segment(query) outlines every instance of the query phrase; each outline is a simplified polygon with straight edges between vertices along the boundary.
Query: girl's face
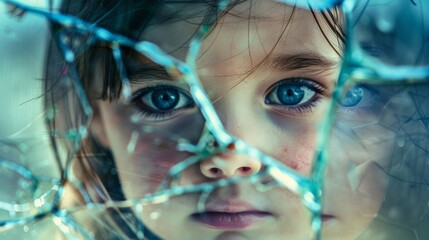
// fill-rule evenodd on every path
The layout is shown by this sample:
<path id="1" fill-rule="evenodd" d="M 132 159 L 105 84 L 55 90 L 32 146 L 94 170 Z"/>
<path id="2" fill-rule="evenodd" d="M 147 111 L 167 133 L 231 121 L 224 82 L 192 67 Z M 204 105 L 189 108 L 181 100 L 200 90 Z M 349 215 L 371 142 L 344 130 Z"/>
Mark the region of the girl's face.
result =
<path id="1" fill-rule="evenodd" d="M 319 14 L 268 1 L 249 1 L 236 6 L 219 20 L 208 36 L 204 39 L 196 66 L 200 80 L 213 104 L 226 130 L 232 135 L 278 160 L 303 176 L 309 176 L 312 167 L 319 125 L 328 111 L 328 104 L 339 74 L 340 58 L 335 49 L 340 50 L 339 42 Z M 116 101 L 97 101 L 97 113 L 92 124 L 92 130 L 100 142 L 112 150 L 124 193 L 127 198 L 138 198 L 155 191 L 171 167 L 193 155 L 188 151 L 179 150 L 176 143 L 186 141 L 197 145 L 204 128 L 204 119 L 192 100 L 188 86 L 167 76 L 164 71 L 146 58 L 129 53 L 125 61 L 133 91 L 133 99 L 129 105 Z M 311 235 L 309 213 L 299 198 L 285 189 L 277 187 L 262 192 L 254 184 L 243 182 L 214 190 L 205 201 L 199 202 L 201 194 L 185 194 L 162 203 L 145 206 L 140 214 L 146 226 L 164 239 L 309 239 Z M 357 191 L 349 181 L 350 158 L 364 163 L 366 155 L 345 147 L 334 149 L 335 154 L 331 160 L 336 162 L 329 170 L 326 178 L 323 217 L 323 238 L 328 239 L 354 239 L 366 228 L 379 208 L 382 196 L 384 177 L 369 163 L 358 177 Z M 265 169 L 261 161 L 246 156 L 225 152 L 212 155 L 182 171 L 176 183 L 180 185 L 204 183 L 220 179 L 254 174 Z M 190 21 L 168 21 L 147 30 L 143 35 L 142 39 L 154 42 L 164 50 L 182 60 L 187 50 L 187 43 L 197 26 Z M 348 101 L 340 109 L 344 115 L 350 114 L 355 106 Z M 332 137 L 333 149 L 344 136 L 335 133 Z M 376 160 L 387 158 L 382 153 L 377 152 Z"/>

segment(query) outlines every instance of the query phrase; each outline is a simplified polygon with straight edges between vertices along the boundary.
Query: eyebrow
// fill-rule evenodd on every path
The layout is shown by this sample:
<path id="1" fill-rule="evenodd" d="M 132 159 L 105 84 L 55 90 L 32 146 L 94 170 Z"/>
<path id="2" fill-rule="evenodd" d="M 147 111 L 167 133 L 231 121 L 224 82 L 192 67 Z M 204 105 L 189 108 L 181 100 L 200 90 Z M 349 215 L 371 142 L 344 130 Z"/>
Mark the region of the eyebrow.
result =
<path id="1" fill-rule="evenodd" d="M 268 60 L 265 65 L 270 69 L 282 71 L 303 70 L 309 71 L 313 73 L 323 73 L 334 69 L 339 67 L 339 61 L 330 60 L 318 54 L 312 53 L 300 53 L 298 54 L 286 54 L 276 55 Z M 133 68 L 129 69 L 130 78 L 130 82 L 139 82 L 143 79 L 148 78 L 174 81 L 171 77 L 166 71 L 164 67 L 158 65 L 152 62 L 148 59 L 144 57 L 144 63 Z"/>
<path id="2" fill-rule="evenodd" d="M 174 81 L 170 75 L 167 72 L 164 67 L 154 64 L 148 64 L 146 65 L 132 69 L 133 70 L 129 69 L 127 73 L 129 77 L 130 82 L 133 83 L 137 83 L 142 81 L 155 80 L 159 80 Z"/>
<path id="3" fill-rule="evenodd" d="M 322 71 L 331 70 L 339 66 L 340 62 L 328 59 L 318 54 L 312 53 L 300 53 L 298 54 L 293 54 L 291 55 L 287 54 L 277 55 L 271 58 L 273 60 L 268 60 L 267 64 L 270 69 L 285 71 L 297 70 L 306 69 L 313 71 Z"/>
<path id="4" fill-rule="evenodd" d="M 169 75 L 164 67 L 153 62 L 148 58 L 142 55 L 137 55 L 137 59 L 129 59 L 129 61 L 126 61 L 126 69 L 129 79 L 131 83 L 137 83 L 142 81 L 153 80 L 160 80 L 173 81 L 172 77 Z"/>

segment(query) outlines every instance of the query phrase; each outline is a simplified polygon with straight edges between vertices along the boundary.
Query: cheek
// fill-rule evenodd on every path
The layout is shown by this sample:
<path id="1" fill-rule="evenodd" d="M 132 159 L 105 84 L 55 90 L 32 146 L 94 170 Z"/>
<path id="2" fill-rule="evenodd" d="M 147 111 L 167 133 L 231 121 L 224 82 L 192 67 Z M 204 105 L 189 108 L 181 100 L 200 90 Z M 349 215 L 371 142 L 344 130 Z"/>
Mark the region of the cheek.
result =
<path id="1" fill-rule="evenodd" d="M 273 149 L 272 151 L 275 158 L 276 158 L 292 169 L 301 174 L 305 176 L 308 176 L 310 172 L 313 165 L 313 161 L 315 150 L 315 144 L 316 134 L 314 131 L 310 131 L 301 129 L 297 129 L 294 131 L 284 132 L 280 135 L 274 140 Z"/>
<path id="2" fill-rule="evenodd" d="M 310 172 L 313 165 L 313 161 L 314 151 L 315 150 L 314 145 L 312 145 L 308 143 L 302 142 L 303 143 L 298 142 L 291 145 L 289 150 L 285 149 L 285 153 L 284 158 L 286 163 L 289 167 L 302 174 L 306 176 L 308 176 Z"/>
<path id="3" fill-rule="evenodd" d="M 146 138 L 142 138 L 137 144 L 136 149 L 133 153 L 125 153 L 125 158 L 115 153 L 121 150 L 116 151 L 113 148 L 120 178 L 125 192 L 128 193 L 127 196 L 140 197 L 145 194 L 152 193 L 156 190 L 168 175 L 171 168 L 182 161 L 189 157 L 188 153 L 176 151 L 176 142 L 164 142 L 165 145 L 159 145 L 159 143 L 153 145 L 150 137 Z"/>
<path id="4" fill-rule="evenodd" d="M 267 122 L 264 126 L 266 126 L 265 140 L 265 144 L 260 143 L 261 150 L 262 149 L 295 171 L 305 176 L 309 176 L 314 162 L 316 143 L 320 131 L 318 127 L 322 119 L 321 115 L 314 113 L 307 116 L 289 116 L 270 110 L 267 115 L 263 120 Z"/>
<path id="5" fill-rule="evenodd" d="M 186 132 L 183 128 L 183 122 L 178 121 L 176 125 L 153 125 L 149 128 L 147 124 L 135 124 L 130 121 L 132 113 L 126 111 L 121 109 L 112 107 L 103 112 L 104 125 L 110 148 L 113 154 L 123 190 L 128 197 L 140 197 L 144 195 L 155 191 L 173 166 L 189 157 L 188 153 L 177 150 L 177 133 L 172 135 L 174 128 Z M 190 140 L 195 137 L 188 135 L 182 137 Z M 197 136 L 200 133 L 194 130 Z"/>

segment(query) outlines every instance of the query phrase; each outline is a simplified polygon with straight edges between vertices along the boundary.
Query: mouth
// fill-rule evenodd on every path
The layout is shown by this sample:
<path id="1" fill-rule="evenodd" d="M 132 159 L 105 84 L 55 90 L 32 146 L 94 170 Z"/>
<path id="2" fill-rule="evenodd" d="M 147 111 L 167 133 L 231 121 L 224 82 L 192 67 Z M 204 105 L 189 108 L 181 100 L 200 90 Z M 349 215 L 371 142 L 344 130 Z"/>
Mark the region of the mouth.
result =
<path id="1" fill-rule="evenodd" d="M 206 227 L 213 229 L 231 230 L 235 230 L 244 229 L 262 223 L 266 220 L 275 216 L 272 213 L 258 209 L 251 204 L 237 199 L 233 200 L 224 200 L 216 199 L 218 200 L 213 200 L 207 203 L 205 207 L 205 211 L 195 213 L 190 216 L 192 220 Z"/>
<path id="2" fill-rule="evenodd" d="M 256 224 L 261 221 L 272 216 L 270 213 L 261 211 L 250 211 L 232 212 L 226 212 L 206 211 L 208 212 L 195 213 L 190 216 L 193 220 L 210 228 L 215 229 L 233 230 L 244 229 Z"/>
<path id="3" fill-rule="evenodd" d="M 262 211 L 248 211 L 236 212 L 232 213 L 230 212 L 226 212 L 206 211 L 208 212 L 195 213 L 191 215 L 192 220 L 193 220 L 208 227 L 213 229 L 234 230 L 244 229 L 256 224 L 261 221 L 265 219 L 273 216 L 271 213 Z M 327 222 L 335 219 L 334 215 L 322 214 L 322 222 Z"/>

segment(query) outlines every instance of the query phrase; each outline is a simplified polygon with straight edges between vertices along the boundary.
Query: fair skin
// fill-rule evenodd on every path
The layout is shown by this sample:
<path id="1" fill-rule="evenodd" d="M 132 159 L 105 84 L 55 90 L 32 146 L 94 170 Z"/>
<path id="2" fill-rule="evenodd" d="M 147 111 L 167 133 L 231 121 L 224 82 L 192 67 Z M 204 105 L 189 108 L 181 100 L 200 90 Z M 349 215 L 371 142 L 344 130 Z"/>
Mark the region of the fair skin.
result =
<path id="1" fill-rule="evenodd" d="M 292 7 L 267 1 L 252 4 L 251 19 L 248 15 L 250 4 L 246 3 L 235 6 L 231 13 L 246 13 L 244 17 L 237 14 L 228 14 L 219 21 L 208 37 L 204 39 L 197 63 L 199 77 L 227 131 L 232 135 L 278 160 L 303 176 L 309 176 L 313 163 L 318 125 L 326 114 L 331 95 L 339 75 L 340 58 L 326 39 L 336 43 L 334 35 L 319 17 L 325 37 L 310 11 L 296 9 L 292 16 Z M 96 106 L 97 111 L 92 124 L 92 130 L 103 145 L 112 150 L 124 192 L 127 198 L 138 198 L 155 191 L 168 169 L 192 154 L 176 150 L 177 139 L 185 138 L 196 144 L 203 126 L 204 120 L 190 99 L 187 86 L 176 81 L 148 77 L 140 81 L 133 81 L 134 100 L 132 106 L 116 101 L 97 101 Z M 211 218 L 199 218 L 197 205 L 200 194 L 186 194 L 163 203 L 145 206 L 142 215 L 143 222 L 154 232 L 165 239 L 307 239 L 311 238 L 308 214 L 300 199 L 285 189 L 279 187 L 261 193 L 250 183 L 243 182 L 213 191 L 204 205 L 205 211 L 219 214 Z M 356 159 L 360 163 L 364 162 L 365 154 L 357 153 L 351 148 L 336 149 L 336 164 L 328 167 L 329 176 L 326 180 L 323 216 L 323 238 L 328 239 L 354 239 L 368 226 L 381 203 L 385 177 L 371 162 L 359 165 L 359 169 L 356 173 L 357 187 L 353 187 L 348 178 L 349 159 Z M 211 182 L 217 179 L 251 175 L 259 172 L 264 167 L 259 160 L 226 152 L 214 155 L 186 169 L 180 176 L 179 183 L 184 185 Z M 188 26 L 183 21 L 159 26 L 142 38 L 157 43 L 168 52 L 180 45 L 177 39 L 167 36 L 182 36 Z M 160 111 L 156 114 L 139 113 L 139 121 L 131 120 L 136 113 L 136 105 L 140 112 L 150 109 L 153 113 L 161 105 L 153 102 L 155 93 L 169 91 L 181 99 L 173 106 L 162 105 L 172 109 Z M 183 59 L 183 48 L 172 54 Z M 342 115 L 352 114 L 347 109 Z M 338 135 L 338 142 L 344 136 Z M 385 158 L 381 153 L 377 158 Z M 229 227 L 227 221 L 233 221 Z"/>

